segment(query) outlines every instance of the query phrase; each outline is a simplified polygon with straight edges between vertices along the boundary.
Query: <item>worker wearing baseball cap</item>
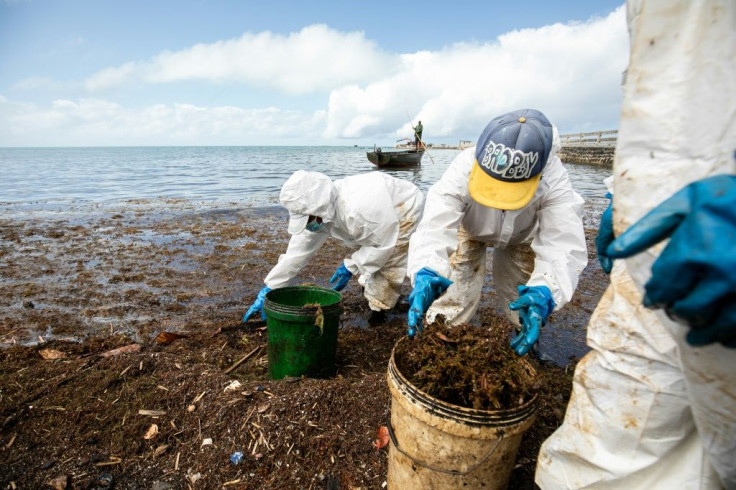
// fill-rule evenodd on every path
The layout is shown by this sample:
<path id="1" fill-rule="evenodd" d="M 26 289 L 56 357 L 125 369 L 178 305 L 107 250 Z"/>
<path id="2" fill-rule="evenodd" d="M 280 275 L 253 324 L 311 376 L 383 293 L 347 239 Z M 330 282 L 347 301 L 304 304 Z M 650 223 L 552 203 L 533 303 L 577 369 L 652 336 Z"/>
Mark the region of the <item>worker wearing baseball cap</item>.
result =
<path id="1" fill-rule="evenodd" d="M 449 325 L 467 323 L 473 316 L 479 303 L 485 278 L 487 248 L 493 248 L 493 274 L 496 292 L 503 305 L 508 305 L 507 316 L 521 330 L 510 343 L 518 355 L 524 355 L 533 347 L 549 314 L 569 302 L 577 286 L 579 275 L 587 263 L 587 251 L 582 220 L 584 200 L 572 188 L 567 172 L 556 153 L 560 146 L 557 130 L 540 111 L 524 108 L 494 118 L 482 132 L 476 146 L 459 154 L 438 181 L 429 189 L 422 220 L 410 240 L 408 272 L 413 287 L 408 318 L 410 336 L 421 330 L 423 321 L 432 322 L 441 314 Z"/>

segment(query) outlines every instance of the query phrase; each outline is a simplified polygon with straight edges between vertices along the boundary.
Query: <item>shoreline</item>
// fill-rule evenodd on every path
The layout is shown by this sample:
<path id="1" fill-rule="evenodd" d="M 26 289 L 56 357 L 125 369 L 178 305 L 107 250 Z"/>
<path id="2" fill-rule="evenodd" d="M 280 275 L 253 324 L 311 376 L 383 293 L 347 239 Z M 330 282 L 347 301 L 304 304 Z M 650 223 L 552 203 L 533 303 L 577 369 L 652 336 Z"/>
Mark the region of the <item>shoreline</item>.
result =
<path id="1" fill-rule="evenodd" d="M 173 311 L 185 312 L 200 305 L 232 311 L 239 300 L 241 310 L 262 286 L 262 280 L 286 248 L 289 236 L 286 232 L 288 214 L 281 206 L 273 204 L 250 206 L 242 202 L 199 202 L 182 199 L 150 200 L 137 199 L 102 203 L 79 202 L 69 205 L 55 203 L 49 207 L 43 203 L 0 204 L 5 211 L 0 219 L 0 281 L 6 293 L 0 295 L 0 347 L 13 343 L 34 343 L 39 334 L 45 338 L 68 337 L 75 329 L 79 329 L 78 339 L 104 331 L 112 324 L 140 338 L 150 333 L 150 325 L 159 315 L 144 307 L 131 308 L 120 296 L 138 301 L 162 304 Z M 586 299 L 579 307 L 562 309 L 542 334 L 551 342 L 552 358 L 561 365 L 571 355 L 579 356 L 586 350 L 584 328 L 596 302 Z M 603 201 L 586 202 L 584 220 L 589 252 L 589 263 L 581 278 L 587 278 L 575 295 L 597 300 L 608 281 L 599 269 L 595 255 L 594 239 Z M 350 252 L 335 240 L 330 240 L 295 280 L 322 284 L 332 273 L 334 257 L 348 256 Z M 211 288 L 195 295 L 185 290 L 202 290 L 202 284 L 189 278 L 199 270 Z M 484 295 L 481 307 L 494 309 L 493 292 Z M 411 291 L 405 281 L 402 303 Z M 22 307 L 29 303 L 39 306 L 30 309 Z"/>

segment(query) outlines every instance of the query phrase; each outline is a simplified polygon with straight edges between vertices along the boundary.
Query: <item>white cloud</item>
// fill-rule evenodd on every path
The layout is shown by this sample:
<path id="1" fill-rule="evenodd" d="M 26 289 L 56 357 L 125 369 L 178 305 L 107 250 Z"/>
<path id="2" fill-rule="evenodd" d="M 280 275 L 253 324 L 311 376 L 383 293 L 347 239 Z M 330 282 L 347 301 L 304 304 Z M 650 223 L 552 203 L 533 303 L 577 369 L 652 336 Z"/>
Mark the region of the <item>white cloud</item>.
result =
<path id="1" fill-rule="evenodd" d="M 284 37 L 270 33 L 246 34 L 237 39 L 199 45 L 177 52 L 163 52 L 148 61 L 134 61 L 102 70 L 86 80 L 87 90 L 98 91 L 96 98 L 66 96 L 47 106 L 13 101 L 0 96 L 0 145 L 179 145 L 337 144 L 356 141 L 366 144 L 412 136 L 409 121 L 423 120 L 425 137 L 429 142 L 476 138 L 490 118 L 513 109 L 532 107 L 543 111 L 563 132 L 615 128 L 618 123 L 622 91 L 619 83 L 628 58 L 628 40 L 623 6 L 606 16 L 581 23 L 562 24 L 512 31 L 488 43 L 457 43 L 442 50 L 400 54 L 384 53 L 360 33 L 342 33 L 319 24 Z M 114 90 L 101 97 L 100 91 L 136 84 L 142 92 L 147 84 L 172 84 L 190 80 L 236 83 L 278 93 L 298 94 L 313 93 L 326 97 L 326 105 L 310 113 L 272 107 L 258 109 L 228 105 L 209 107 L 187 103 L 126 107 L 114 101 Z M 38 78 L 19 82 L 19 88 L 53 88 L 54 81 Z"/>
<path id="2" fill-rule="evenodd" d="M 93 91 L 103 90 L 116 87 L 127 84 L 137 78 L 139 73 L 142 69 L 134 62 L 129 62 L 120 66 L 108 68 L 102 70 L 96 73 L 85 81 L 85 86 L 89 91 Z"/>
<path id="3" fill-rule="evenodd" d="M 56 100 L 47 108 L 25 103 L 12 102 L 0 95 L 0 146 L 54 146 L 225 145 L 289 144 L 289 140 L 296 136 L 307 138 L 293 144 L 304 144 L 317 138 L 324 125 L 324 113 L 306 114 L 274 108 L 250 110 L 230 106 L 202 107 L 189 104 L 155 105 L 137 109 L 126 109 L 118 104 L 96 99 Z"/>
<path id="4" fill-rule="evenodd" d="M 460 43 L 438 52 L 423 52 L 402 56 L 402 68 L 387 78 L 370 83 L 363 87 L 352 85 L 336 89 L 331 93 L 325 136 L 350 138 L 378 134 L 400 137 L 411 135 L 407 111 L 413 119 L 422 119 L 429 140 L 453 135 L 475 137 L 492 117 L 514 109 L 529 107 L 540 109 L 560 128 L 579 128 L 587 125 L 616 127 L 621 96 L 620 79 L 628 58 L 628 43 L 624 10 L 622 6 L 606 17 L 575 24 L 556 24 L 540 28 L 514 31 L 499 37 L 496 42 L 481 44 Z"/>
<path id="5" fill-rule="evenodd" d="M 96 73 L 86 80 L 86 87 L 91 91 L 100 91 L 131 83 L 168 83 L 187 80 L 204 80 L 214 82 L 236 82 L 263 87 L 276 88 L 289 94 L 302 94 L 320 91 L 326 91 L 344 84 L 373 78 L 394 66 L 397 57 L 381 52 L 372 41 L 366 40 L 362 32 L 343 33 L 322 25 L 311 25 L 287 36 L 276 35 L 270 32 L 247 33 L 239 38 L 210 44 L 199 44 L 187 49 L 175 52 L 162 52 L 148 62 L 138 63 L 130 62 L 118 67 L 108 68 Z"/>
<path id="6" fill-rule="evenodd" d="M 44 90 L 48 90 L 65 91 L 73 89 L 78 85 L 73 82 L 65 82 L 54 80 L 48 77 L 30 77 L 20 80 L 12 85 L 10 89 L 12 91 L 26 91 L 30 92 Z"/>

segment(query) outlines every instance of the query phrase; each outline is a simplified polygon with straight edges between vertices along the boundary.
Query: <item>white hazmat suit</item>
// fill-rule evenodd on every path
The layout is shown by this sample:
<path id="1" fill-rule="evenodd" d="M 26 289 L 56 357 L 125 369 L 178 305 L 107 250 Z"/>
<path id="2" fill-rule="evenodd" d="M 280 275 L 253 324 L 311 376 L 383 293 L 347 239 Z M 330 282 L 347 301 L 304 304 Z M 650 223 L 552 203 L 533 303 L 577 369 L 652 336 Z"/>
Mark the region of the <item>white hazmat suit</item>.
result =
<path id="1" fill-rule="evenodd" d="M 475 159 L 475 147 L 467 149 L 457 156 L 439 180 L 429 190 L 422 220 L 410 241 L 408 272 L 413 284 L 415 273 L 426 266 L 454 282 L 443 295 L 436 300 L 427 311 L 426 319 L 431 324 L 440 313 L 450 325 L 467 323 L 476 311 L 485 279 L 487 247 L 493 247 L 493 277 L 499 300 L 504 307 L 517 298 L 517 285 L 544 286 L 549 288 L 558 309 L 569 302 L 576 288 L 579 275 L 587 263 L 587 251 L 582 221 L 583 199 L 573 190 L 567 172 L 556 153 L 560 147 L 558 133 L 554 128 L 553 145 L 539 184 L 531 201 L 521 209 L 506 211 L 485 206 L 473 200 L 468 189 L 468 182 Z M 519 325 L 518 314 L 506 309 L 507 316 L 514 324 Z"/>
<path id="2" fill-rule="evenodd" d="M 696 348 L 685 342 L 687 327 L 670 320 L 662 310 L 652 310 L 642 307 L 643 289 L 651 274 L 652 265 L 664 243 L 634 257 L 614 262 L 610 285 L 593 314 L 588 327 L 588 343 L 592 349 L 578 364 L 573 383 L 573 391 L 563 424 L 543 445 L 537 462 L 536 481 L 543 489 L 676 489 L 736 489 L 736 352 L 717 343 Z M 683 186 L 711 175 L 736 173 L 736 3 L 732 0 L 641 0 L 627 3 L 631 46 L 614 168 L 614 229 L 617 236 Z"/>
<path id="3" fill-rule="evenodd" d="M 272 289 L 286 286 L 308 262 L 329 237 L 334 237 L 350 247 L 358 249 L 349 257 L 344 259 L 344 265 L 354 275 L 359 275 L 358 281 L 365 289 L 364 294 L 372 311 L 390 310 L 397 303 L 406 274 L 407 255 L 409 238 L 421 218 L 424 201 L 423 193 L 412 183 L 378 172 L 356 175 L 333 181 L 325 174 L 300 170 L 294 173 L 281 188 L 280 203 L 294 215 L 311 215 L 320 217 L 325 224 L 323 230 L 316 232 L 304 230 L 292 235 L 286 253 L 280 256 L 278 262 L 265 279 L 265 284 Z"/>

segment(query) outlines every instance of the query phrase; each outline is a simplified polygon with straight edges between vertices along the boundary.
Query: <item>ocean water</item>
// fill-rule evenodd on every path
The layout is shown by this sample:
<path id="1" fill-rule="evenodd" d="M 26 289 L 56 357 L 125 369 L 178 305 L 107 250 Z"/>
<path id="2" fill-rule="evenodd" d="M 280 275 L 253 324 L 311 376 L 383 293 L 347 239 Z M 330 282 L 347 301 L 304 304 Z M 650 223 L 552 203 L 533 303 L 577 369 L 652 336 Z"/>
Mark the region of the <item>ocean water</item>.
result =
<path id="1" fill-rule="evenodd" d="M 111 147 L 89 148 L 0 148 L 0 204 L 7 206 L 13 204 L 59 205 L 88 202 L 97 203 L 130 200 L 182 199 L 214 204 L 233 203 L 244 206 L 277 205 L 281 185 L 295 170 L 304 169 L 322 172 L 336 179 L 377 169 L 366 159 L 366 154 L 372 147 L 331 147 Z M 437 149 L 428 151 L 419 167 L 414 169 L 380 170 L 412 182 L 425 191 L 438 179 L 460 150 Z M 567 164 L 574 188 L 587 200 L 599 201 L 606 192 L 601 180 L 611 174 L 611 169 L 593 166 Z"/>

